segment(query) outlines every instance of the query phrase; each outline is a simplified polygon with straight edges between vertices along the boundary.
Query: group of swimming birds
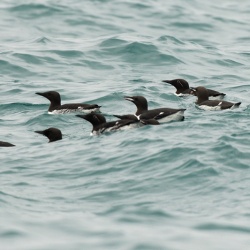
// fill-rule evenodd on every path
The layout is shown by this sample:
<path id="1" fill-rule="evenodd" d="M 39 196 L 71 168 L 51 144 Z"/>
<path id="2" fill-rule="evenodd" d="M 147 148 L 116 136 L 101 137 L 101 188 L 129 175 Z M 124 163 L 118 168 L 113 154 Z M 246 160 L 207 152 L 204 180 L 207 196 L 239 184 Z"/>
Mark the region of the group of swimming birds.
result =
<path id="1" fill-rule="evenodd" d="M 121 130 L 130 127 L 138 127 L 146 125 L 159 125 L 159 124 L 171 121 L 180 121 L 184 120 L 184 113 L 185 109 L 161 108 L 148 110 L 148 103 L 145 97 L 141 96 L 124 96 L 125 100 L 132 102 L 136 105 L 137 109 L 135 114 L 119 115 L 113 115 L 119 119 L 119 120 L 107 122 L 104 116 L 100 112 L 101 105 L 93 104 L 84 104 L 80 103 L 66 104 L 61 105 L 61 98 L 59 93 L 55 91 L 47 91 L 49 92 L 35 93 L 46 98 L 50 101 L 48 112 L 52 114 L 56 114 L 74 112 L 83 112 L 87 114 L 81 115 L 77 114 L 76 116 L 85 119 L 93 125 L 92 132 L 93 135 L 97 135 L 106 132 Z M 176 88 L 175 94 L 180 97 L 192 95 L 197 96 L 196 105 L 200 108 L 206 110 L 219 110 L 232 109 L 240 106 L 241 102 L 233 103 L 220 100 L 224 98 L 225 94 L 201 86 L 197 87 L 190 87 L 187 81 L 183 79 L 175 79 L 173 80 L 164 80 L 163 82 L 170 84 Z M 34 131 L 45 136 L 49 139 L 49 143 L 62 139 L 62 134 L 59 129 L 51 127 L 42 131 Z M 0 147 L 11 147 L 16 145 L 6 142 L 0 141 Z"/>

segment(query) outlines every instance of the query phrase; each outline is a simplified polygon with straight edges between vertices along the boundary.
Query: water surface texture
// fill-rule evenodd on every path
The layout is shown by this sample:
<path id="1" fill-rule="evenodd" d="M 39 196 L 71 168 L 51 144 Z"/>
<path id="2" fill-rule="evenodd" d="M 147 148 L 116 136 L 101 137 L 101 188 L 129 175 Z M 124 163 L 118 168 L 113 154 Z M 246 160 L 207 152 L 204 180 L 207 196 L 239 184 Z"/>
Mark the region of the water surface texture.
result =
<path id="1" fill-rule="evenodd" d="M 219 1 L 177 0 L 173 1 L 147 0 L 52 0 L 27 1 L 1 0 L 0 8 L 0 140 L 13 143 L 17 147 L 0 149 L 0 248 L 4 250 L 77 250 L 81 249 L 122 250 L 222 250 L 249 249 L 250 243 L 250 106 L 250 25 L 250 1 L 225 0 Z M 34 93 L 55 90 L 61 93 L 63 103 L 71 102 L 96 103 L 102 106 L 102 111 L 108 120 L 114 120 L 113 114 L 135 113 L 135 105 L 123 99 L 123 95 L 143 95 L 148 99 L 150 108 L 165 107 L 186 108 L 185 121 L 168 123 L 160 126 L 147 126 L 100 136 L 90 136 L 91 125 L 73 114 L 51 115 L 47 114 L 48 100 Z M 239 109 L 219 112 L 198 110 L 194 104 L 195 98 L 180 98 L 174 95 L 174 88 L 160 81 L 175 78 L 184 78 L 193 86 L 200 85 L 226 93 L 226 101 L 243 102 Z M 46 138 L 33 132 L 55 126 L 63 131 L 63 140 L 51 143 Z"/>

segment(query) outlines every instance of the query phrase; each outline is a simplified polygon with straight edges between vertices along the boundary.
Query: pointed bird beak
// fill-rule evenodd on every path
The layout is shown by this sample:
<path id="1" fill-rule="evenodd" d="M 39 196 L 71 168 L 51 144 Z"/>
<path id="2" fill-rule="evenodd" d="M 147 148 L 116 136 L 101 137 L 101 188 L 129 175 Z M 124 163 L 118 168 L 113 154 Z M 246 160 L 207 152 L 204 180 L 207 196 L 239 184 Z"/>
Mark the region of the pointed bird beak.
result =
<path id="1" fill-rule="evenodd" d="M 35 133 L 42 134 L 42 136 L 44 131 L 34 131 Z"/>
<path id="2" fill-rule="evenodd" d="M 169 80 L 162 80 L 162 82 L 168 83 L 172 82 Z"/>
<path id="3" fill-rule="evenodd" d="M 44 96 L 44 93 L 38 92 L 34 93 L 41 96 Z"/>
<path id="4" fill-rule="evenodd" d="M 124 96 L 124 99 L 129 101 L 134 102 L 134 99 L 133 98 L 128 96 Z"/>
<path id="5" fill-rule="evenodd" d="M 196 92 L 196 88 L 192 87 L 190 87 L 191 90 L 190 94 L 195 95 Z"/>

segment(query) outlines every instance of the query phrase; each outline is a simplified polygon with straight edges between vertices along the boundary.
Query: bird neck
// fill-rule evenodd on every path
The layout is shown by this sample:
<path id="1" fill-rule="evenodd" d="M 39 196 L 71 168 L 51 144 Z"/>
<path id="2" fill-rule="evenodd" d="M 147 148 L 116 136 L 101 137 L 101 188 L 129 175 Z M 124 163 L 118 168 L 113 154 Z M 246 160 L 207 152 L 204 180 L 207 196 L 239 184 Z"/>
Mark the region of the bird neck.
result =
<path id="1" fill-rule="evenodd" d="M 136 115 L 138 115 L 136 116 L 140 115 L 145 112 L 148 111 L 148 105 L 146 104 L 138 106 L 137 107 Z"/>
<path id="2" fill-rule="evenodd" d="M 50 99 L 50 102 L 49 111 L 53 111 L 54 110 L 58 107 L 61 106 L 61 100 L 59 99 L 55 99 L 57 100 L 53 100 L 51 101 Z"/>

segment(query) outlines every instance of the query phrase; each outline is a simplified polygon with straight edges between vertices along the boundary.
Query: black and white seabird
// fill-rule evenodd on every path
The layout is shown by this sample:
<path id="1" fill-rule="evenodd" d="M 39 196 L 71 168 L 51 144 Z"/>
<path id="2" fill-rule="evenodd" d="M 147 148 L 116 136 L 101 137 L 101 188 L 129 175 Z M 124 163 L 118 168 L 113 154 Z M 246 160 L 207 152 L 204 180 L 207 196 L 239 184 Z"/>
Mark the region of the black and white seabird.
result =
<path id="1" fill-rule="evenodd" d="M 101 106 L 100 106 L 96 104 L 84 104 L 80 103 L 66 104 L 61 105 L 61 98 L 59 93 L 55 91 L 49 91 L 45 92 L 42 92 L 44 93 L 38 92 L 35 94 L 40 95 L 46 98 L 50 101 L 50 105 L 48 111 L 48 112 L 52 114 L 61 113 L 78 112 L 76 111 L 87 113 L 99 111 L 99 110 Z"/>
<path id="2" fill-rule="evenodd" d="M 148 110 L 148 103 L 145 97 L 141 96 L 125 96 L 124 99 L 132 102 L 136 105 L 137 109 L 137 110 L 135 114 L 138 118 L 140 120 L 147 120 L 154 119 L 158 121 L 159 123 L 163 123 L 171 121 L 177 121 L 184 120 L 184 111 L 187 109 L 182 109 L 162 108 Z"/>
<path id="3" fill-rule="evenodd" d="M 136 115 L 130 114 L 126 114 L 128 115 L 113 115 L 113 116 L 118 118 L 122 120 L 130 120 L 139 121 L 138 117 Z"/>
<path id="4" fill-rule="evenodd" d="M 130 128 L 137 127 L 137 125 L 138 121 L 134 120 L 124 119 L 115 121 L 107 122 L 105 118 L 102 114 L 96 113 L 88 113 L 90 114 L 82 115 L 76 115 L 76 116 L 84 119 L 91 123 L 93 127 L 92 130 L 92 135 L 97 135 L 101 134 L 105 132 L 109 132 L 114 131 L 126 129 Z"/>
<path id="5" fill-rule="evenodd" d="M 192 88 L 190 88 L 189 84 L 186 80 L 182 79 L 175 79 L 171 80 L 163 80 L 163 82 L 168 83 L 175 87 L 176 89 L 176 90 L 175 94 L 178 96 L 184 96 L 195 95 L 195 94 L 192 90 Z M 223 99 L 226 94 L 214 90 L 208 89 L 207 90 L 210 98 L 221 99 Z"/>
<path id="6" fill-rule="evenodd" d="M 156 120 L 155 119 L 151 119 L 145 120 L 146 119 L 139 120 L 137 116 L 132 114 L 127 114 L 129 115 L 112 115 L 122 120 L 133 120 L 139 122 L 140 122 L 141 125 L 159 125 L 160 123 Z"/>
<path id="7" fill-rule="evenodd" d="M 155 119 L 146 119 L 148 120 L 144 119 L 141 119 L 140 122 L 144 125 L 160 125 L 159 121 Z"/>
<path id="8" fill-rule="evenodd" d="M 204 87 L 200 86 L 193 89 L 193 90 L 198 98 L 198 99 L 196 102 L 196 103 L 199 107 L 200 108 L 206 110 L 217 110 L 232 109 L 236 108 L 240 106 L 241 102 L 236 103 L 226 102 L 228 101 L 213 100 L 209 100 L 209 97 L 207 89 Z"/>
<path id="9" fill-rule="evenodd" d="M 11 147 L 15 146 L 15 145 L 8 142 L 0 141 L 0 147 Z"/>
<path id="10" fill-rule="evenodd" d="M 49 142 L 53 142 L 59 140 L 63 139 L 62 138 L 62 134 L 60 130 L 56 128 L 50 127 L 52 128 L 45 129 L 47 130 L 39 131 L 34 131 L 37 133 L 41 134 L 45 136 L 49 139 Z"/>

